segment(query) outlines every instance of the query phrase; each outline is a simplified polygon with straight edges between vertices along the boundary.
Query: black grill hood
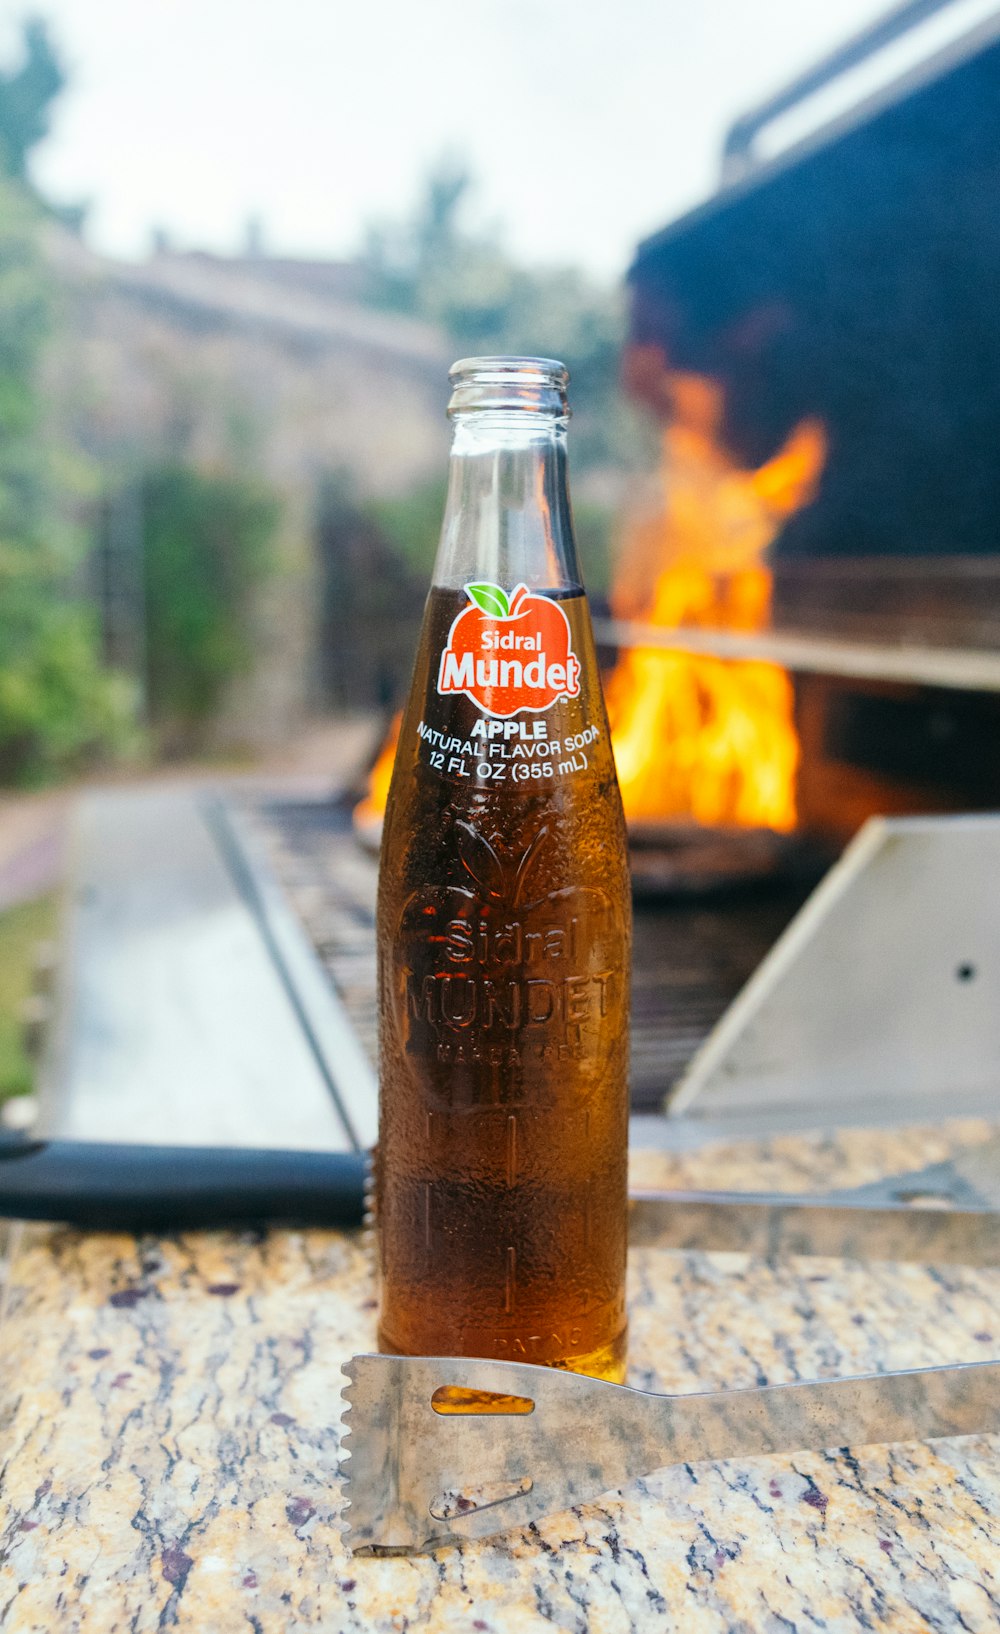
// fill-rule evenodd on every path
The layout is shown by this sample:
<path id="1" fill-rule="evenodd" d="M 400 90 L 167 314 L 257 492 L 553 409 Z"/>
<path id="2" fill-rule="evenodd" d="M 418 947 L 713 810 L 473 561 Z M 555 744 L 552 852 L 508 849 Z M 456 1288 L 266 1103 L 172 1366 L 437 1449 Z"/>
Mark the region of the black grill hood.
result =
<path id="1" fill-rule="evenodd" d="M 642 245 L 630 270 L 632 348 L 661 348 L 669 367 L 711 374 L 726 384 L 726 441 L 743 464 L 758 465 L 777 449 L 794 422 L 818 414 L 830 433 L 830 452 L 818 500 L 790 521 L 774 547 L 780 555 L 985 554 L 1000 551 L 1000 19 L 996 19 L 907 81 L 776 163 L 759 168 Z"/>

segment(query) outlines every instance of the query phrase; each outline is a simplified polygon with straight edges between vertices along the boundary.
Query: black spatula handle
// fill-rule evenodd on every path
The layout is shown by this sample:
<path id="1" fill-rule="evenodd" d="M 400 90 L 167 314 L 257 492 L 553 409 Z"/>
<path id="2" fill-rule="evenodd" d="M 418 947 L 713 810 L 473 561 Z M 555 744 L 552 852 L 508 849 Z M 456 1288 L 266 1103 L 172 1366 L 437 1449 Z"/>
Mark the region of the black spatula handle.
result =
<path id="1" fill-rule="evenodd" d="M 113 1144 L 58 1140 L 46 1141 L 17 1140 L 0 1145 L 0 1217 L 57 1221 L 98 1229 L 147 1230 L 249 1225 L 275 1221 L 321 1226 L 354 1227 L 362 1222 L 367 1158 L 361 1153 Z"/>

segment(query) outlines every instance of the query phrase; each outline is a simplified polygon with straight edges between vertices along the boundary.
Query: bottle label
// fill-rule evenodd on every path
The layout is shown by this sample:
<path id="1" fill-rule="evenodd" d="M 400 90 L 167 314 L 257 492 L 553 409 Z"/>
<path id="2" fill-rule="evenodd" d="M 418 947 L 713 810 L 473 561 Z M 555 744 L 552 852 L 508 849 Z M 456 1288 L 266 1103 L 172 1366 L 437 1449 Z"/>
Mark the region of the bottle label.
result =
<path id="1" fill-rule="evenodd" d="M 466 696 L 486 715 L 503 720 L 523 711 L 538 713 L 550 709 L 560 698 L 580 696 L 581 664 L 573 650 L 570 624 L 558 602 L 519 583 L 510 594 L 491 582 L 476 582 L 464 586 L 470 602 L 453 619 L 440 661 L 437 682 L 438 695 L 459 694 Z"/>

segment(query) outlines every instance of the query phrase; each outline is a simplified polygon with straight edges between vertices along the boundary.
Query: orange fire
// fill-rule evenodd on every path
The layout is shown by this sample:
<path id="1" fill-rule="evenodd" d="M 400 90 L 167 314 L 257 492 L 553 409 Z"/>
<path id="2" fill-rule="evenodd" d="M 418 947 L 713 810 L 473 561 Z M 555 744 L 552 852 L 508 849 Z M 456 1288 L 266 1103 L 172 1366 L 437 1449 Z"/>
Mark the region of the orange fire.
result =
<path id="1" fill-rule="evenodd" d="M 772 576 L 763 558 L 782 523 L 813 498 L 826 457 L 826 434 L 817 419 L 802 420 L 776 455 L 757 469 L 741 469 L 725 451 L 720 432 L 723 410 L 722 386 L 704 377 L 664 370 L 662 356 L 638 358 L 636 348 L 631 360 L 656 374 L 642 383 L 668 409 L 658 503 L 644 519 L 634 518 L 613 601 L 616 616 L 661 627 L 760 632 L 770 625 Z M 796 819 L 795 783 L 799 752 L 790 676 L 770 662 L 720 659 L 676 650 L 638 647 L 623 652 L 605 688 L 626 815 L 632 823 L 681 819 L 709 825 L 793 829 Z M 398 714 L 369 776 L 366 794 L 353 813 L 357 831 L 375 841 L 384 812 L 401 722 Z"/>
<path id="2" fill-rule="evenodd" d="M 369 772 L 364 795 L 354 808 L 352 815 L 353 824 L 359 835 L 370 835 L 373 843 L 380 829 L 385 811 L 402 721 L 401 710 L 395 716 L 373 766 Z"/>
<path id="3" fill-rule="evenodd" d="M 723 411 L 722 386 L 699 375 L 664 372 L 660 382 L 669 402 L 669 423 L 663 435 L 662 496 L 651 518 L 633 524 L 614 604 L 616 615 L 662 627 L 760 631 L 770 624 L 771 577 L 764 554 L 784 521 L 813 497 L 826 455 L 826 435 L 816 419 L 800 422 L 774 457 L 757 469 L 740 469 L 726 452 L 720 434 Z M 616 763 L 627 817 L 632 823 L 683 818 L 706 824 L 792 829 L 796 820 L 795 782 L 799 751 L 788 672 L 767 661 L 734 661 L 659 648 L 633 648 L 622 654 L 607 684 L 607 698 Z M 653 585 L 651 596 L 641 594 L 642 582 Z"/>

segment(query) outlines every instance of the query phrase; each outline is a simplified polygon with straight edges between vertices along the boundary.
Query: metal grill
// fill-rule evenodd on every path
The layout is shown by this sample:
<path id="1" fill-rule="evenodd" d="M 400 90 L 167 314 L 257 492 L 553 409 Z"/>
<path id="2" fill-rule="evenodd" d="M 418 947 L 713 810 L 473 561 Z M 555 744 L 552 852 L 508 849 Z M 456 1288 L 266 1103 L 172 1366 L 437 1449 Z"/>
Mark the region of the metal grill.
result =
<path id="1" fill-rule="evenodd" d="M 692 1056 L 808 894 L 808 883 L 779 881 L 712 895 L 711 901 L 640 903 L 635 909 L 631 1091 L 634 1111 L 659 1110 Z M 363 1044 L 374 1063 L 376 1051 L 375 902 L 377 871 L 375 861 L 360 848 L 351 828 L 349 809 L 338 802 L 271 804 L 258 810 L 258 821 L 269 846 L 273 864 L 340 995 Z"/>

